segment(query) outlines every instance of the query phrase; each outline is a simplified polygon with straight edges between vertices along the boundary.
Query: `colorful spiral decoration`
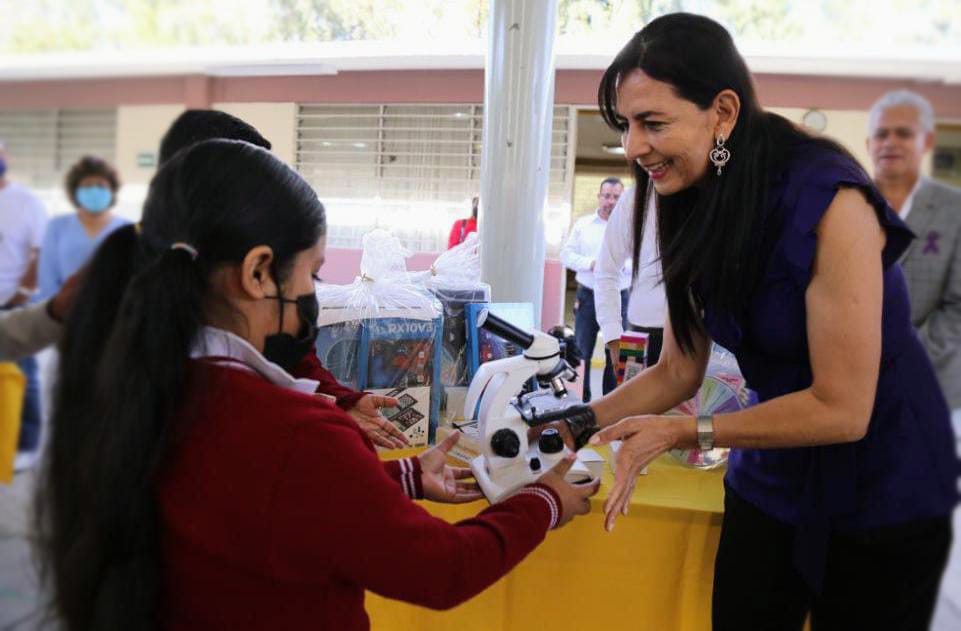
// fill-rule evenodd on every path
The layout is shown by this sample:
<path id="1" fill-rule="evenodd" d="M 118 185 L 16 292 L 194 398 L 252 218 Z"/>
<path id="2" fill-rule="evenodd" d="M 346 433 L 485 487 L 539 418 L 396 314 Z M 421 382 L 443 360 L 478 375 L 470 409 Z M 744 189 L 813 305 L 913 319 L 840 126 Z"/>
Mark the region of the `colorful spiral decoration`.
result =
<path id="1" fill-rule="evenodd" d="M 667 415 L 676 415 L 693 416 L 713 414 L 721 414 L 739 411 L 757 402 L 756 395 L 746 387 L 746 383 L 741 375 L 718 371 L 706 376 L 696 396 L 669 411 Z M 684 450 L 670 450 L 671 455 L 685 465 L 702 469 L 713 469 L 726 463 L 730 449 L 716 448 L 705 452 L 695 448 Z"/>

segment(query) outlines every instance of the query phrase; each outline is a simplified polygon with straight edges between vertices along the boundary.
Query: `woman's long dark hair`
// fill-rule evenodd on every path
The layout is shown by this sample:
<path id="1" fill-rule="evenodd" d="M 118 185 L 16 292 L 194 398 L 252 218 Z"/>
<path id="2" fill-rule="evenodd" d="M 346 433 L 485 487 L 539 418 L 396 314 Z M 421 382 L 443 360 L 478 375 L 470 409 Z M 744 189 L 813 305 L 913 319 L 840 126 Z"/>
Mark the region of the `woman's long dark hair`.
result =
<path id="1" fill-rule="evenodd" d="M 725 143 L 732 156 L 720 177 L 710 166 L 702 182 L 670 196 L 656 195 L 659 245 L 663 275 L 673 333 L 683 351 L 692 353 L 694 333 L 702 331 L 701 306 L 690 289 L 696 281 L 718 309 L 737 315 L 745 309 L 764 262 L 759 254 L 760 222 L 772 177 L 781 170 L 798 144 L 817 143 L 849 156 L 847 151 L 829 140 L 813 138 L 781 116 L 764 111 L 759 103 L 750 73 L 727 30 L 709 18 L 685 13 L 673 13 L 651 21 L 629 41 L 606 70 L 599 86 L 598 100 L 602 115 L 609 126 L 622 132 L 627 128 L 617 109 L 617 87 L 622 79 L 638 68 L 653 79 L 672 85 L 677 95 L 706 110 L 722 90 L 732 89 L 740 98 L 740 110 L 735 128 Z M 630 165 L 636 181 L 633 228 L 633 270 L 637 274 L 647 202 L 652 191 L 647 173 L 633 161 Z"/>
<path id="2" fill-rule="evenodd" d="M 127 227 L 112 234 L 94 256 L 86 275 L 85 284 L 71 312 L 60 348 L 61 357 L 52 418 L 53 434 L 37 502 L 38 549 L 42 570 L 52 592 L 52 610 L 68 630 L 157 628 L 162 622 L 161 520 L 155 494 L 156 479 L 171 447 L 177 411 L 183 398 L 190 348 L 204 322 L 203 305 L 212 298 L 208 276 L 221 265 L 241 262 L 252 247 L 266 244 L 273 249 L 278 282 L 285 283 L 297 253 L 313 246 L 325 230 L 325 211 L 312 189 L 296 173 L 265 150 L 241 141 L 208 140 L 181 152 L 161 168 L 151 185 L 140 228 Z M 188 243 L 200 252 L 195 261 L 186 251 L 169 248 L 175 242 Z M 102 327 L 109 327 L 104 349 L 90 348 L 91 340 L 104 340 Z M 91 356 L 102 358 L 93 368 L 88 361 Z"/>

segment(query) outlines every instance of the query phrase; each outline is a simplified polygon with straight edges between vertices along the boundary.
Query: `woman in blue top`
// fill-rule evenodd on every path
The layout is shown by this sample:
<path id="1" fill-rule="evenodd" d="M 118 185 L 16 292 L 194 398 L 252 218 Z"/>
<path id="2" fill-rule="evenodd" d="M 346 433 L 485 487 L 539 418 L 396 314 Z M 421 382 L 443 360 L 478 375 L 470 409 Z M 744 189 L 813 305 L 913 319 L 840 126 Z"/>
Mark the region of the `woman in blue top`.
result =
<path id="1" fill-rule="evenodd" d="M 115 204 L 120 182 L 115 169 L 103 159 L 92 156 L 83 156 L 69 171 L 65 180 L 66 193 L 76 210 L 76 214 L 57 216 L 49 222 L 41 250 L 38 275 L 40 299 L 45 299 L 54 295 L 68 278 L 84 264 L 104 238 L 114 230 L 130 222 L 114 215 L 111 211 Z"/>
<path id="2" fill-rule="evenodd" d="M 725 29 L 707 18 L 675 13 L 652 21 L 628 43 L 605 73 L 598 94 L 606 122 L 618 130 L 636 179 L 635 270 L 648 193 L 656 195 L 660 247 L 670 315 L 659 362 L 590 407 L 572 410 L 567 421 L 578 442 L 584 442 L 593 420 L 605 428 L 590 440 L 594 445 L 622 438 L 614 486 L 605 505 L 607 529 L 627 506 L 639 470 L 666 449 L 715 445 L 732 449 L 727 475 L 726 509 L 715 569 L 713 616 L 715 629 L 801 629 L 808 612 L 814 629 L 927 629 L 951 540 L 950 514 L 958 499 L 958 464 L 947 407 L 928 360 L 910 324 L 906 287 L 897 261 L 913 236 L 887 205 L 857 162 L 834 142 L 810 137 L 785 119 L 761 109 L 747 68 Z M 712 339 L 734 352 L 750 387 L 758 392 L 761 404 L 743 411 L 703 418 L 658 416 L 696 393 L 704 375 Z"/>

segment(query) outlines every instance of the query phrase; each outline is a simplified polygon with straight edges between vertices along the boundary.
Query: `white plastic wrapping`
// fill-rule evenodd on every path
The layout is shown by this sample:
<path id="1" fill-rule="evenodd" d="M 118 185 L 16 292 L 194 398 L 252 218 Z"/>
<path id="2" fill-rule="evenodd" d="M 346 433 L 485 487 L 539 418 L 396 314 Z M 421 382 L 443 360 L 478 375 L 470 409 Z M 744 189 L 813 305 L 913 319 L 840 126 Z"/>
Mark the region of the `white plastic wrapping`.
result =
<path id="1" fill-rule="evenodd" d="M 480 281 L 481 272 L 480 259 L 480 240 L 477 233 L 469 233 L 463 242 L 439 255 L 427 271 L 413 273 L 415 280 L 429 289 L 460 290 L 486 290 L 488 301 L 490 297 L 490 286 Z"/>
<path id="2" fill-rule="evenodd" d="M 405 260 L 410 254 L 397 238 L 382 230 L 376 230 L 364 236 L 360 273 L 351 284 L 343 285 L 317 284 L 316 291 L 319 304 L 317 351 L 320 361 L 345 386 L 398 398 L 399 407 L 385 412 L 414 445 L 427 443 L 439 416 L 442 315 L 441 304 L 422 284 L 418 284 L 406 270 Z"/>
<path id="3" fill-rule="evenodd" d="M 407 272 L 405 261 L 411 254 L 398 239 L 385 230 L 377 229 L 363 236 L 360 273 L 349 285 L 317 284 L 316 289 L 320 310 L 317 326 L 325 326 L 341 322 L 380 318 L 395 317 L 422 320 L 432 320 L 440 315 L 441 309 L 439 304 L 421 282 Z"/>
<path id="4" fill-rule="evenodd" d="M 440 382 L 444 390 L 441 403 L 441 421 L 459 421 L 463 415 L 463 402 L 469 382 L 468 353 L 469 342 L 466 309 L 466 305 L 473 303 L 490 303 L 491 289 L 489 285 L 480 281 L 481 274 L 479 248 L 480 242 L 476 233 L 470 233 L 462 243 L 440 254 L 427 271 L 413 273 L 414 278 L 433 294 L 440 302 L 444 314 Z"/>

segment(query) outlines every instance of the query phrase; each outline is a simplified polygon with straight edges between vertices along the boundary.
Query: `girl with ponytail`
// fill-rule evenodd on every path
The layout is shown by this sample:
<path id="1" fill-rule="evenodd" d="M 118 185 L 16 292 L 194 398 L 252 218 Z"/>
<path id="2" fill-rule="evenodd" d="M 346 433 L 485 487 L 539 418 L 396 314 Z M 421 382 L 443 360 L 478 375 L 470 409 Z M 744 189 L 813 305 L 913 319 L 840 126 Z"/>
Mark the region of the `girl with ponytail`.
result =
<path id="1" fill-rule="evenodd" d="M 121 229 L 97 252 L 66 326 L 55 405 L 51 450 L 38 497 L 39 554 L 52 599 L 51 612 L 66 629 L 367 629 L 362 597 L 365 589 L 427 606 L 448 607 L 474 595 L 505 574 L 543 539 L 547 530 L 589 509 L 587 498 L 596 488 L 576 489 L 563 482 L 563 471 L 553 471 L 514 497 L 454 526 L 431 517 L 410 498 L 462 503 L 480 497 L 464 471 L 446 466 L 446 454 L 457 438 L 411 459 L 381 464 L 368 437 L 346 413 L 316 393 L 317 381 L 293 377 L 287 369 L 313 346 L 317 306 L 312 280 L 325 259 L 325 208 L 304 180 L 265 150 L 241 141 L 209 140 L 175 154 L 153 180 L 140 226 Z M 91 340 L 105 340 L 102 348 L 90 348 Z M 93 368 L 84 360 L 99 357 Z"/>

